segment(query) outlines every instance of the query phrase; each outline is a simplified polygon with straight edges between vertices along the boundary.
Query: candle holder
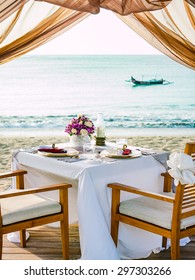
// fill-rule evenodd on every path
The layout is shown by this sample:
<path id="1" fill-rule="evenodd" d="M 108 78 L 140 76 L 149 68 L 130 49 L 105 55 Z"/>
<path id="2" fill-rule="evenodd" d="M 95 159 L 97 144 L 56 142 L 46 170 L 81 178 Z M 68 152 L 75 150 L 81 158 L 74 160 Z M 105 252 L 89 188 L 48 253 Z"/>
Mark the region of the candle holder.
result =
<path id="1" fill-rule="evenodd" d="M 96 146 L 105 146 L 105 143 L 106 137 L 96 137 L 98 136 L 95 137 L 96 141 Z"/>
<path id="2" fill-rule="evenodd" d="M 106 140 L 105 133 L 105 125 L 103 117 L 103 114 L 102 113 L 98 113 L 97 117 L 96 128 L 96 137 L 95 135 L 96 142 L 96 146 L 105 146 L 105 138 Z"/>

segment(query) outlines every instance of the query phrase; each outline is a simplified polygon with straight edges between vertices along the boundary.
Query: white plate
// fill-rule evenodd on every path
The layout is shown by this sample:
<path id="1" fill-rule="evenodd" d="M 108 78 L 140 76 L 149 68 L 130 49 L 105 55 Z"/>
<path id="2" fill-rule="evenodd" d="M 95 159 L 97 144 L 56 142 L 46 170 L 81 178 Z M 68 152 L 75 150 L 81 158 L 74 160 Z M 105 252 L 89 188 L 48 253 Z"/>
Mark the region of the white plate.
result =
<path id="1" fill-rule="evenodd" d="M 74 149 L 68 149 L 66 154 L 65 152 L 63 153 L 52 153 L 50 152 L 38 151 L 38 154 L 43 156 L 54 157 L 75 157 L 79 155 L 79 151 L 78 151 Z"/>
<path id="2" fill-rule="evenodd" d="M 132 150 L 132 152 L 128 155 L 118 155 L 116 151 L 112 150 L 111 151 L 107 150 L 104 150 L 101 154 L 101 156 L 112 158 L 119 159 L 126 159 L 139 157 L 143 154 L 140 153 L 142 152 L 137 150 Z"/>

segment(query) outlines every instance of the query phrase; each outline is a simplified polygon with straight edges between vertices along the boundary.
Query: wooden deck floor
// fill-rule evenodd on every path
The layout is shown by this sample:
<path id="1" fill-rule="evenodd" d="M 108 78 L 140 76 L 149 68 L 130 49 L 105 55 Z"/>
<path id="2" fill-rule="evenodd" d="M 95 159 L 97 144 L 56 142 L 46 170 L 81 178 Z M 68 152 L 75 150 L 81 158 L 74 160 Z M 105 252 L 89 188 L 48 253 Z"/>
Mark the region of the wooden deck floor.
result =
<path id="1" fill-rule="evenodd" d="M 30 234 L 30 237 L 27 243 L 27 248 L 21 248 L 19 243 L 12 243 L 7 240 L 6 235 L 4 237 L 3 256 L 3 260 L 62 260 L 61 242 L 59 229 L 43 226 L 45 227 L 34 228 L 31 230 L 29 230 Z M 76 224 L 70 226 L 70 259 L 73 260 L 79 259 L 81 255 L 80 251 L 79 234 L 78 227 Z M 183 247 L 181 247 L 181 260 L 195 260 L 195 236 L 193 236 L 190 243 Z M 147 260 L 165 260 L 170 259 L 170 249 L 161 252 L 158 254 L 152 254 Z"/>

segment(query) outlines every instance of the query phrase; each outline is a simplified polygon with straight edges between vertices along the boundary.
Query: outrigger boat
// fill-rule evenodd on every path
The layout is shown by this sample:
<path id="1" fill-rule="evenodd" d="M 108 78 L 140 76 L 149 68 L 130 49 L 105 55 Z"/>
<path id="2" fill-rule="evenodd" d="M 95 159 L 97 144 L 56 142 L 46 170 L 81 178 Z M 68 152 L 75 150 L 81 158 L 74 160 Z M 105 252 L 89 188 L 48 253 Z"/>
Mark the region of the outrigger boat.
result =
<path id="1" fill-rule="evenodd" d="M 142 80 L 137 80 L 131 76 L 131 82 L 135 84 L 136 85 L 150 85 L 159 84 L 163 84 L 163 81 L 165 80 L 161 79 L 157 80 L 157 79 L 145 80 L 146 81 Z"/>
<path id="2" fill-rule="evenodd" d="M 166 84 L 171 83 L 163 79 L 159 79 L 143 80 L 137 80 L 133 77 L 131 75 L 131 79 L 130 80 L 126 80 L 127 82 L 131 82 L 135 85 L 138 86 L 138 85 L 142 86 L 147 85 L 154 85 L 166 83 Z"/>

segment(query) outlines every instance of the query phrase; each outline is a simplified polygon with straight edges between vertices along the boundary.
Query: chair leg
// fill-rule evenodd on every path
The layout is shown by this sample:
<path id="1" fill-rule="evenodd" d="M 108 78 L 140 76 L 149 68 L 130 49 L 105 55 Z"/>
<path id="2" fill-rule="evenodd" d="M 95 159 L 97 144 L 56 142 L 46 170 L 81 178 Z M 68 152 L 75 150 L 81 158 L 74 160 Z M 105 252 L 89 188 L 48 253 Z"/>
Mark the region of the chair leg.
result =
<path id="1" fill-rule="evenodd" d="M 68 260 L 69 258 L 69 228 L 68 221 L 60 221 L 61 233 L 62 247 L 63 259 Z"/>
<path id="2" fill-rule="evenodd" d="M 26 230 L 21 230 L 20 233 L 20 243 L 23 248 L 27 247 L 26 246 Z"/>
<path id="3" fill-rule="evenodd" d="M 162 239 L 162 247 L 166 249 L 167 247 L 167 239 L 168 238 L 164 237 Z"/>
<path id="4" fill-rule="evenodd" d="M 119 210 L 120 198 L 120 190 L 114 189 L 112 189 L 112 195 L 111 212 L 111 235 L 114 242 L 117 247 L 118 237 L 119 223 L 120 222 L 115 219 L 116 212 L 117 214 Z"/>
<path id="5" fill-rule="evenodd" d="M 119 222 L 113 219 L 111 221 L 111 235 L 114 242 L 117 247 L 118 238 L 119 224 Z"/>
<path id="6" fill-rule="evenodd" d="M 175 237 L 171 239 L 171 258 L 172 260 L 176 260 L 180 259 L 180 239 L 175 236 Z"/>

